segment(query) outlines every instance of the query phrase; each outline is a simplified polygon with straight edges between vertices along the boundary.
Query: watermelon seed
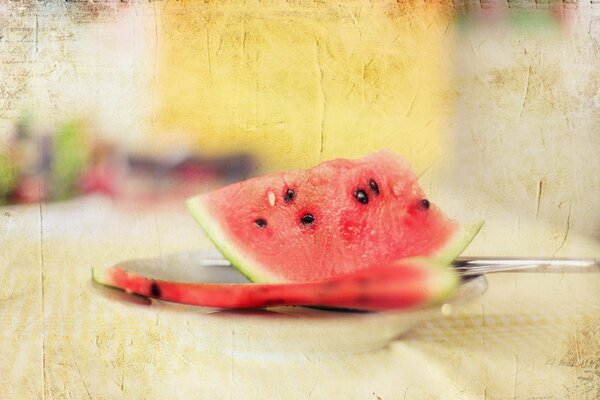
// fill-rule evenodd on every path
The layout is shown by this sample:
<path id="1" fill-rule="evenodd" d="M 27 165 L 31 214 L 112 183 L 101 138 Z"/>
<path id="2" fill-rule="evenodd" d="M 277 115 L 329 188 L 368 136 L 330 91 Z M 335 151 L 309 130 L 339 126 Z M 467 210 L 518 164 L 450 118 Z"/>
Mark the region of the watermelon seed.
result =
<path id="1" fill-rule="evenodd" d="M 368 197 L 365 191 L 361 189 L 357 189 L 355 193 L 355 197 L 359 203 L 363 204 L 367 204 L 368 202 Z"/>
<path id="2" fill-rule="evenodd" d="M 159 286 L 156 282 L 153 282 L 150 287 L 150 292 L 153 297 L 160 297 L 161 295 L 161 290 Z"/>
<path id="3" fill-rule="evenodd" d="M 284 197 L 284 201 L 287 203 L 289 203 L 294 200 L 295 196 L 295 191 L 292 189 L 287 189 L 287 190 Z"/>
<path id="4" fill-rule="evenodd" d="M 265 228 L 267 225 L 267 221 L 265 219 L 261 218 L 260 218 L 256 220 L 255 221 L 256 225 L 260 228 Z"/>
<path id="5" fill-rule="evenodd" d="M 430 207 L 430 202 L 426 199 L 424 199 L 420 201 L 421 205 L 426 209 L 429 209 Z"/>
<path id="6" fill-rule="evenodd" d="M 372 178 L 369 183 L 369 185 L 371 189 L 375 194 L 375 195 L 379 195 L 380 192 L 377 184 Z"/>
<path id="7" fill-rule="evenodd" d="M 315 219 L 313 215 L 311 214 L 307 214 L 303 215 L 300 221 L 303 225 L 307 226 L 312 224 L 313 223 Z"/>

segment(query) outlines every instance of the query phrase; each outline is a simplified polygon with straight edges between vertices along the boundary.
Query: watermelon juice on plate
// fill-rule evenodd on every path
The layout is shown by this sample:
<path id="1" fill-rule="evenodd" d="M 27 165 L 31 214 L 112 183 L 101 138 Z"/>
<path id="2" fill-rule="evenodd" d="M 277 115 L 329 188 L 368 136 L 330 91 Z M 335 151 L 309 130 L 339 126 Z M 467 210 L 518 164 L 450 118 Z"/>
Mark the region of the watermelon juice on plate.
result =
<path id="1" fill-rule="evenodd" d="M 230 262 L 254 284 L 217 284 L 172 282 L 147 278 L 118 266 L 94 271 L 94 279 L 101 283 L 122 288 L 131 292 L 176 302 L 224 308 L 250 308 L 280 305 L 317 305 L 378 310 L 422 307 L 449 299 L 460 280 L 448 265 L 468 245 L 479 229 L 480 225 L 465 228 L 449 218 L 425 196 L 407 162 L 390 151 L 382 151 L 357 160 L 338 159 L 322 163 L 313 168 L 269 175 L 246 180 L 188 200 L 188 207 L 208 237 Z"/>

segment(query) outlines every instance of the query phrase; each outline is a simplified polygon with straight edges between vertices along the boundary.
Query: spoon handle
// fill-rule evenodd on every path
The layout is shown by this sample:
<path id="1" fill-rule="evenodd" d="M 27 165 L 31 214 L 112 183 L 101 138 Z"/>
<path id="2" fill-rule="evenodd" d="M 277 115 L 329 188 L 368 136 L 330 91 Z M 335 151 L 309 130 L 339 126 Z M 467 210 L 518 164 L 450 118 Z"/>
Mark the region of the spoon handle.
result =
<path id="1" fill-rule="evenodd" d="M 600 272 L 600 259 L 584 258 L 530 258 L 508 257 L 459 257 L 452 264 L 460 274 L 464 276 L 469 276 L 501 272 L 556 272 L 560 273 L 569 272 Z"/>
<path id="2" fill-rule="evenodd" d="M 519 257 L 459 257 L 454 260 L 452 264 L 461 276 L 474 276 L 488 273 L 511 272 L 600 272 L 600 258 L 541 258 Z M 216 267 L 220 266 L 222 267 L 231 266 L 230 262 L 219 253 L 215 252 L 209 252 L 198 261 L 205 266 Z"/>

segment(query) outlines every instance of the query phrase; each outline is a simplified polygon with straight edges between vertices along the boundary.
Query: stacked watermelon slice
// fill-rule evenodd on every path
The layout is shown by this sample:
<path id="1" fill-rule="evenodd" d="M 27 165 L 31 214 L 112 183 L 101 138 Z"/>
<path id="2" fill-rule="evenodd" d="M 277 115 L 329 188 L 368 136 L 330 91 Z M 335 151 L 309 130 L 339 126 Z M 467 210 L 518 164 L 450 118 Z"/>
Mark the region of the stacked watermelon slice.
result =
<path id="1" fill-rule="evenodd" d="M 338 159 L 322 163 L 312 169 L 287 172 L 250 179 L 188 200 L 188 208 L 212 242 L 235 267 L 254 283 L 244 284 L 207 284 L 159 281 L 130 272 L 118 266 L 94 270 L 94 278 L 97 282 L 139 294 L 176 302 L 212 307 L 235 308 L 251 308 L 281 305 L 313 305 L 374 310 L 412 308 L 441 302 L 452 294 L 460 280 L 448 265 L 471 242 L 481 225 L 465 228 L 449 218 L 434 204 L 427 199 L 408 163 L 396 154 L 384 151 L 356 160 Z"/>

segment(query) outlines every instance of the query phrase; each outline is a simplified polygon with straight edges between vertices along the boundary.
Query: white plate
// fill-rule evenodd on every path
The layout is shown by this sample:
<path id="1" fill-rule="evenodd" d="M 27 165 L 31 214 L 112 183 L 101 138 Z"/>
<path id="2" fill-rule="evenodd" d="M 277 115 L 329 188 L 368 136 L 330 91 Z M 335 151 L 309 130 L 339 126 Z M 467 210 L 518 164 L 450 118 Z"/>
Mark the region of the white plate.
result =
<path id="1" fill-rule="evenodd" d="M 463 283 L 449 302 L 450 306 L 440 306 L 417 310 L 386 312 L 358 312 L 326 310 L 302 307 L 276 307 L 263 310 L 224 310 L 183 305 L 103 290 L 109 297 L 146 304 L 163 318 L 169 318 L 174 324 L 185 320 L 186 329 L 192 329 L 200 347 L 228 353 L 235 351 L 236 355 L 243 353 L 284 353 L 288 354 L 327 353 L 353 353 L 381 348 L 422 321 L 443 317 L 450 310 L 481 295 L 487 289 L 487 281 L 483 275 Z M 119 265 L 128 270 L 152 278 L 176 281 L 234 283 L 247 282 L 246 278 L 232 267 L 203 265 L 200 260 L 206 258 L 207 252 L 185 252 L 153 259 L 125 261 Z"/>

